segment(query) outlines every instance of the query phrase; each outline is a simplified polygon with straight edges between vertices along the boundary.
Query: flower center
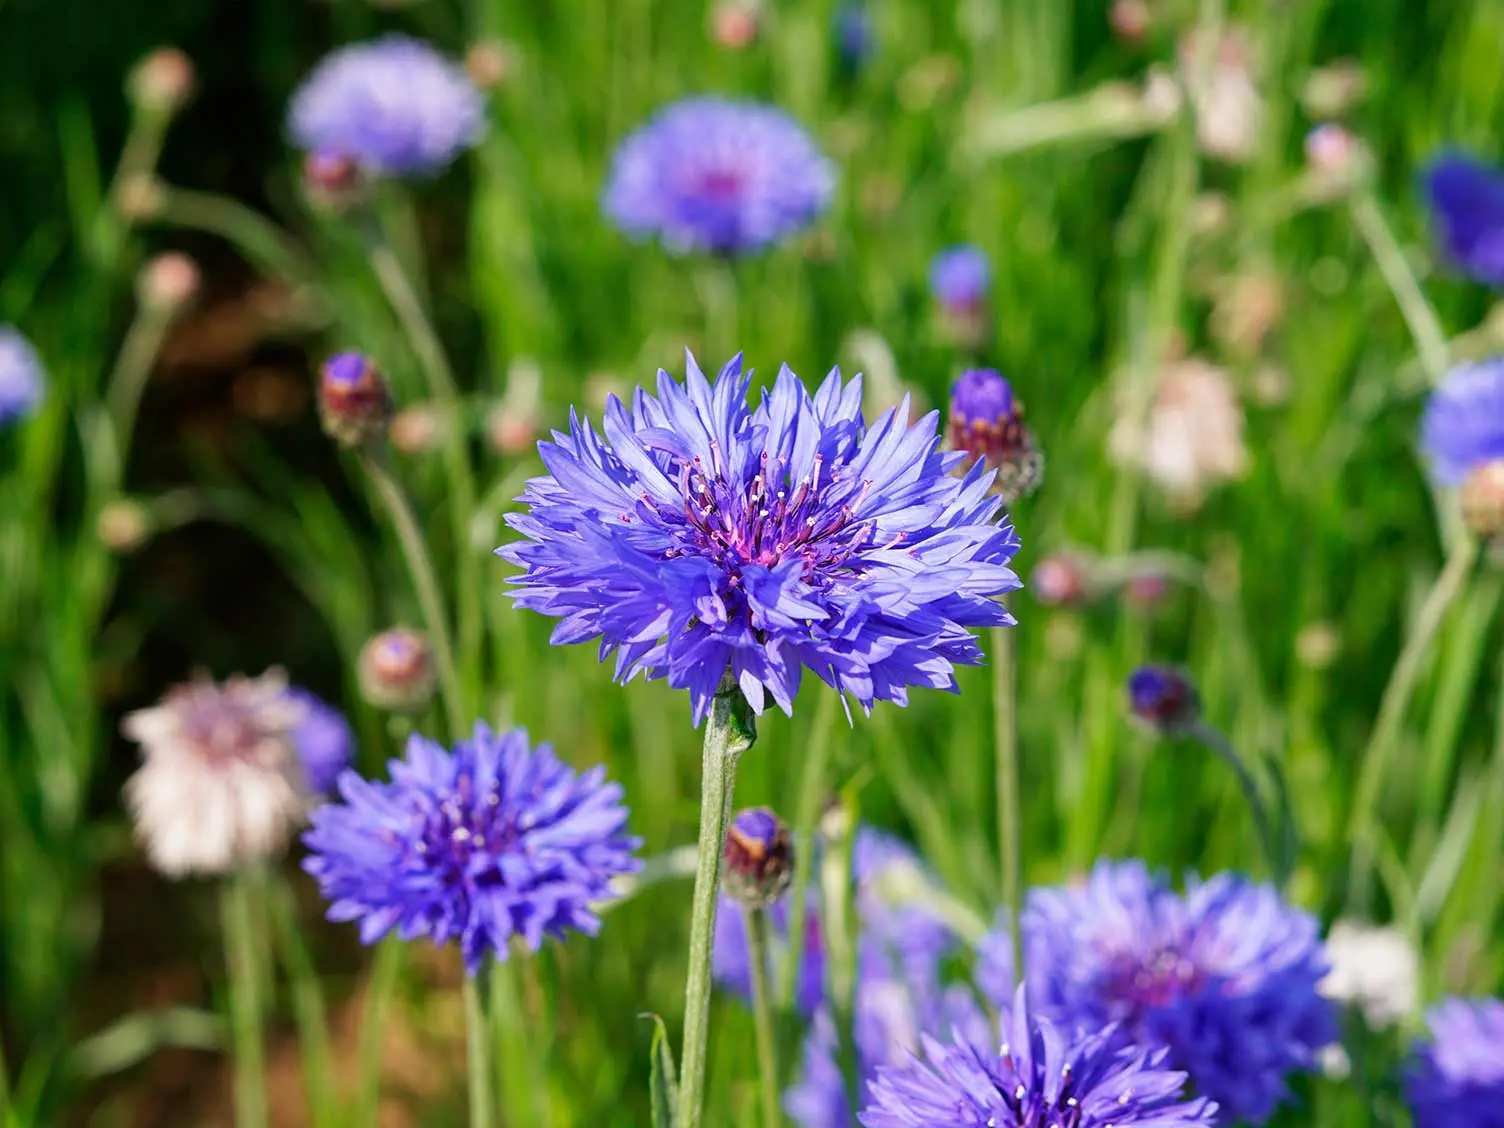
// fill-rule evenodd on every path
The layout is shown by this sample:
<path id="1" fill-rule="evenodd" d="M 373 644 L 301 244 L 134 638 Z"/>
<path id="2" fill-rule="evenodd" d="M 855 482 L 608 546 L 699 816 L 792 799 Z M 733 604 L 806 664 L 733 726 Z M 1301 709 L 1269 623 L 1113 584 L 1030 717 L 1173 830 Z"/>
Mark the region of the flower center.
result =
<path id="1" fill-rule="evenodd" d="M 702 194 L 724 201 L 741 194 L 746 179 L 744 171 L 738 169 L 723 168 L 704 170 L 698 177 L 696 183 L 697 190 Z"/>
<path id="2" fill-rule="evenodd" d="M 480 884 L 501 884 L 501 876 L 494 866 L 477 867 L 474 863 L 492 860 L 515 843 L 521 831 L 514 813 L 503 810 L 499 785 L 494 782 L 483 796 L 474 795 L 472 778 L 461 775 L 452 794 L 436 807 L 420 812 L 415 817 L 414 850 L 430 865 L 437 865 L 458 878 L 480 879 Z"/>
<path id="3" fill-rule="evenodd" d="M 1106 996 L 1129 1009 L 1130 1014 L 1135 1017 L 1144 1010 L 1165 1006 L 1195 991 L 1202 981 L 1202 973 L 1195 963 L 1180 953 L 1167 948 L 1161 948 L 1145 957 L 1135 954 L 1122 955 L 1110 965 L 1105 986 Z"/>
<path id="4" fill-rule="evenodd" d="M 266 759 L 268 751 L 277 746 L 251 710 L 221 693 L 213 693 L 207 696 L 199 695 L 189 702 L 183 718 L 183 729 L 202 757 L 213 765 L 226 765 L 236 762 L 257 763 Z"/>

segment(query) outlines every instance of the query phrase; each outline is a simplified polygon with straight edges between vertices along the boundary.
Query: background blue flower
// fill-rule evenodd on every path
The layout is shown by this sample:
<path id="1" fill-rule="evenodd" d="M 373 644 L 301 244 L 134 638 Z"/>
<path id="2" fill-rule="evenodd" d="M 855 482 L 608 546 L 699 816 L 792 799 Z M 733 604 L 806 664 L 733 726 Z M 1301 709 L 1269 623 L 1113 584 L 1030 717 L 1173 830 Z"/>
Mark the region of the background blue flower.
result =
<path id="1" fill-rule="evenodd" d="M 45 377 L 41 362 L 35 351 L 23 335 L 10 326 L 0 325 L 0 426 L 34 412 L 42 397 Z"/>
<path id="2" fill-rule="evenodd" d="M 930 286 L 935 299 L 942 307 L 953 310 L 972 310 L 986 298 L 990 286 L 991 270 L 989 260 L 981 250 L 971 245 L 961 245 L 939 251 L 932 260 L 929 275 Z"/>
<path id="3" fill-rule="evenodd" d="M 1504 1124 L 1504 1001 L 1496 999 L 1448 999 L 1427 1014 L 1428 1036 L 1417 1046 L 1406 1074 L 1406 1097 L 1414 1114 L 1416 1128 L 1501 1128 Z"/>
<path id="4" fill-rule="evenodd" d="M 286 694 L 303 707 L 303 718 L 293 730 L 292 738 L 296 751 L 306 770 L 310 789 L 316 794 L 328 793 L 333 789 L 340 774 L 350 765 L 355 749 L 354 736 L 343 714 L 310 691 L 297 687 L 290 687 Z"/>
<path id="5" fill-rule="evenodd" d="M 1432 393 L 1427 403 L 1421 423 L 1421 446 L 1438 480 L 1449 485 L 1458 485 L 1478 466 L 1504 457 L 1504 356 L 1454 368 Z"/>
<path id="6" fill-rule="evenodd" d="M 1448 153 L 1435 158 L 1422 173 L 1422 184 L 1445 255 L 1456 266 L 1477 280 L 1492 285 L 1504 284 L 1504 176 L 1496 169 L 1462 153 Z"/>

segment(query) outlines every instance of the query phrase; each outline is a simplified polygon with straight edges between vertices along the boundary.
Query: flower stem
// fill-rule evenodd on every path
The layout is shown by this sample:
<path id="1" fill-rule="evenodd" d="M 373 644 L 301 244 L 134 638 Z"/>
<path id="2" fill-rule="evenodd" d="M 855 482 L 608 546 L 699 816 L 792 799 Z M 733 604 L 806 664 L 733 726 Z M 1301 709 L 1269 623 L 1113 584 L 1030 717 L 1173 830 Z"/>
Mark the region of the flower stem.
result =
<path id="1" fill-rule="evenodd" d="M 1349 825 L 1349 835 L 1353 845 L 1348 894 L 1350 910 L 1362 910 L 1368 896 L 1379 832 L 1377 808 L 1383 779 L 1407 707 L 1421 672 L 1422 662 L 1442 624 L 1446 612 L 1471 573 L 1478 547 L 1475 539 L 1464 536 L 1453 547 L 1447 561 L 1423 601 L 1415 623 L 1394 666 L 1380 702 L 1379 714 L 1361 759 Z"/>
<path id="2" fill-rule="evenodd" d="M 994 627 L 993 632 L 993 709 L 997 813 L 1002 899 L 1009 914 L 1014 976 L 1022 978 L 1023 968 L 1020 922 L 1022 914 L 1021 831 L 1019 809 L 1019 779 L 1016 716 L 1016 675 L 1010 627 Z"/>
<path id="3" fill-rule="evenodd" d="M 738 758 L 756 738 L 745 718 L 735 715 L 746 706 L 737 688 L 732 684 L 724 684 L 714 700 L 704 738 L 700 820 L 688 961 L 683 1042 L 680 1063 L 680 1089 L 675 1128 L 700 1128 L 704 1095 L 711 988 L 711 958 L 719 888 L 721 859 Z"/>
<path id="4" fill-rule="evenodd" d="M 774 1027 L 774 1002 L 770 988 L 768 970 L 769 942 L 767 912 L 759 907 L 747 906 L 746 921 L 756 1043 L 762 1094 L 762 1123 L 765 1128 L 780 1128 L 779 1097 L 779 1076 Z"/>
<path id="5" fill-rule="evenodd" d="M 1275 836 L 1264 799 L 1253 776 L 1226 736 L 1210 725 L 1199 721 L 1192 725 L 1187 733 L 1220 758 L 1234 773 L 1253 818 L 1263 854 L 1277 885 L 1282 891 L 1288 878 L 1285 851 Z"/>
<path id="6" fill-rule="evenodd" d="M 499 1067 L 501 1105 L 518 1123 L 541 1128 L 550 1121 L 547 1109 L 547 1067 L 541 1052 L 545 1047 L 534 1026 L 531 1039 L 528 1032 L 529 1020 L 525 1010 L 523 987 L 524 959 L 529 953 L 519 945 L 514 947 L 511 958 L 491 966 L 490 996 L 491 1016 L 497 1028 L 496 1062 Z"/>
<path id="7" fill-rule="evenodd" d="M 381 1055 L 387 1010 L 396 990 L 406 947 L 395 937 L 389 937 L 377 947 L 368 983 L 359 1044 L 359 1064 L 355 1100 L 355 1113 L 351 1123 L 363 1125 L 377 1123 L 380 1104 Z"/>
<path id="8" fill-rule="evenodd" d="M 1354 193 L 1350 205 L 1352 217 L 1397 303 L 1414 342 L 1421 362 L 1431 382 L 1436 384 L 1445 374 L 1449 358 L 1447 339 L 1437 314 L 1426 299 L 1411 267 L 1369 188 L 1362 188 Z"/>
<path id="9" fill-rule="evenodd" d="M 267 1110 L 264 1082 L 262 968 L 253 905 L 253 877 L 246 872 L 226 877 L 221 890 L 222 918 L 230 985 L 234 1058 L 236 1128 L 266 1128 Z"/>
<path id="10" fill-rule="evenodd" d="M 492 1059 L 489 1051 L 487 1023 L 478 976 L 466 975 L 463 991 L 466 1016 L 469 1107 L 471 1128 L 490 1128 L 492 1123 L 490 1071 Z"/>
<path id="11" fill-rule="evenodd" d="M 788 903 L 788 957 L 779 986 L 780 997 L 784 1006 L 791 1009 L 796 1007 L 804 954 L 808 890 L 813 868 L 815 825 L 824 796 L 831 744 L 831 731 L 838 699 L 833 691 L 821 694 L 806 750 L 796 803 L 794 830 L 795 852 L 794 877 Z"/>
<path id="12" fill-rule="evenodd" d="M 362 452 L 362 462 L 393 523 L 431 639 L 441 692 L 447 712 L 452 738 L 458 739 L 463 736 L 463 711 L 446 614 L 431 559 L 420 528 L 405 492 L 392 474 L 383 457 L 376 453 Z"/>

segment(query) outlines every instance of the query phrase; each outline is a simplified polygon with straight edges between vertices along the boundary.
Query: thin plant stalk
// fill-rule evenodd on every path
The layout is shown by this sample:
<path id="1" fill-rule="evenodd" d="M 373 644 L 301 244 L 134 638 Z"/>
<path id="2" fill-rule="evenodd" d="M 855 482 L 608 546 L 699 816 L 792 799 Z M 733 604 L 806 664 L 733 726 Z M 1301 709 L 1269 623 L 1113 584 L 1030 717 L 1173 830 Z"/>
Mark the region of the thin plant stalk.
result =
<path id="1" fill-rule="evenodd" d="M 711 960 L 721 872 L 722 853 L 738 758 L 755 739 L 745 718 L 736 717 L 738 706 L 746 707 L 730 677 L 714 700 L 706 725 L 703 750 L 700 821 L 686 982 L 684 1030 L 680 1062 L 680 1084 L 674 1128 L 700 1128 L 704 1096 L 711 989 Z"/>
<path id="2" fill-rule="evenodd" d="M 335 1123 L 336 1107 L 333 1088 L 334 1073 L 326 1010 L 316 970 L 298 926 L 293 890 L 285 880 L 275 876 L 268 891 L 270 914 L 284 958 L 298 1028 L 303 1082 L 313 1125 L 318 1128 Z"/>
<path id="3" fill-rule="evenodd" d="M 1354 192 L 1350 205 L 1353 220 L 1394 297 L 1414 341 L 1422 365 L 1432 384 L 1438 383 L 1445 373 L 1449 362 L 1449 350 L 1446 334 L 1435 311 L 1425 297 L 1413 271 L 1371 191 L 1366 187 Z"/>
<path id="4" fill-rule="evenodd" d="M 844 798 L 827 813 L 824 823 L 826 846 L 821 862 L 821 919 L 825 948 L 828 1001 L 833 1012 L 838 1042 L 838 1060 L 850 1108 L 858 1104 L 859 1066 L 855 1041 L 855 1020 L 857 929 L 853 865 L 855 813 Z"/>
<path id="5" fill-rule="evenodd" d="M 793 1009 L 796 1003 L 804 954 L 808 891 L 813 869 L 815 824 L 824 798 L 831 745 L 831 735 L 838 700 L 834 693 L 822 693 L 806 748 L 795 808 L 794 833 L 795 844 L 794 875 L 788 902 L 787 950 L 788 956 L 779 985 L 779 996 L 785 1009 Z"/>
<path id="6" fill-rule="evenodd" d="M 523 1010 L 522 972 L 525 949 L 515 947 L 510 960 L 492 965 L 490 979 L 491 1017 L 496 1026 L 497 1040 L 496 1050 L 501 1084 L 499 1094 L 509 1114 L 523 1124 L 540 1128 L 549 1123 L 546 1101 L 541 1113 L 536 1095 L 546 1083 L 546 1070 L 535 1052 L 538 1041 L 536 1035 L 530 1036 L 527 1017 Z"/>
<path id="7" fill-rule="evenodd" d="M 160 200 L 145 221 L 157 224 L 201 231 L 222 238 L 244 254 L 250 263 L 273 277 L 305 287 L 304 296 L 311 296 L 319 272 L 302 251 L 275 223 L 231 197 L 180 188 L 162 186 Z"/>
<path id="8" fill-rule="evenodd" d="M 748 906 L 745 911 L 756 1045 L 760 1083 L 763 1128 L 780 1128 L 781 1122 L 779 1099 L 780 1085 L 778 1059 L 775 1038 L 774 1001 L 770 987 L 768 969 L 769 947 L 769 924 L 766 910 L 758 906 Z"/>
<path id="9" fill-rule="evenodd" d="M 378 946 L 369 979 L 362 1023 L 359 1047 L 359 1072 L 357 1078 L 353 1124 L 360 1125 L 376 1124 L 379 1113 L 381 1068 L 381 1053 L 387 1013 L 396 991 L 406 948 L 396 937 L 389 937 Z"/>
<path id="10" fill-rule="evenodd" d="M 369 249 L 370 263 L 419 360 L 437 403 L 451 422 L 444 445 L 445 471 L 451 495 L 456 562 L 459 646 L 467 668 L 478 676 L 482 622 L 478 557 L 471 544 L 470 525 L 476 512 L 477 491 L 473 469 L 466 447 L 468 431 L 457 424 L 462 414 L 458 386 L 445 352 L 418 295 L 388 239 L 376 237 Z"/>
<path id="11" fill-rule="evenodd" d="M 1382 695 L 1378 716 L 1360 760 L 1348 833 L 1353 846 L 1348 895 L 1350 910 L 1360 910 L 1367 899 L 1377 848 L 1379 798 L 1387 767 L 1398 739 L 1401 723 L 1421 672 L 1422 665 L 1450 607 L 1472 572 L 1478 549 L 1477 540 L 1465 535 L 1454 545 L 1444 567 L 1427 594 Z"/>
<path id="12" fill-rule="evenodd" d="M 1233 772 L 1252 815 L 1263 853 L 1277 886 L 1283 890 L 1288 878 L 1285 851 L 1275 833 L 1265 801 L 1253 776 L 1226 736 L 1211 725 L 1197 721 L 1186 733 L 1211 751 Z"/>
<path id="13" fill-rule="evenodd" d="M 172 312 L 144 304 L 130 325 L 108 383 L 106 410 L 113 432 L 113 446 L 120 464 L 115 473 L 117 483 L 121 474 L 141 397 L 152 368 L 172 321 Z"/>
<path id="14" fill-rule="evenodd" d="M 261 938 L 258 933 L 254 906 L 254 878 L 247 872 L 226 877 L 221 888 L 222 920 L 229 976 L 234 1060 L 234 1098 L 237 1128 L 264 1128 L 268 1124 L 264 1069 L 263 1023 L 264 1013 Z"/>
<path id="15" fill-rule="evenodd" d="M 490 1128 L 492 1121 L 489 1038 L 481 986 L 478 982 L 479 976 L 466 975 L 463 990 L 467 1030 L 467 1048 L 469 1115 L 470 1128 Z M 481 975 L 487 970 L 483 966 Z"/>
<path id="16" fill-rule="evenodd" d="M 412 580 L 433 648 L 436 671 L 453 738 L 459 739 L 463 734 L 463 708 L 453 649 L 445 610 L 434 568 L 422 533 L 405 492 L 380 454 L 367 452 L 362 454 L 362 462 L 391 519 Z"/>
<path id="17" fill-rule="evenodd" d="M 1011 628 L 996 626 L 993 630 L 993 715 L 997 813 L 1002 901 L 1009 915 L 1012 964 L 1015 976 L 1022 976 L 1023 958 L 1020 930 L 1022 910 L 1021 840 L 1017 730 L 1016 673 Z"/>

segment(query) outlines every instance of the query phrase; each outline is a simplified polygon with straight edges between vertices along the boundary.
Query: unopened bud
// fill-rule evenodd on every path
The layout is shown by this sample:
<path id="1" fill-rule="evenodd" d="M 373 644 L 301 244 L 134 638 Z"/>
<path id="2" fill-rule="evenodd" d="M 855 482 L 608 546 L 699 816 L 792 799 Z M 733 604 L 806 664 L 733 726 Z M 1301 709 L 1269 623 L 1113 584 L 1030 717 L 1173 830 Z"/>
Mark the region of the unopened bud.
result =
<path id="1" fill-rule="evenodd" d="M 793 876 L 793 847 L 788 827 L 768 808 L 753 808 L 738 812 L 727 830 L 723 852 L 725 888 L 729 896 L 746 906 L 765 908 L 777 900 L 787 888 Z"/>
<path id="2" fill-rule="evenodd" d="M 201 272 L 192 258 L 180 252 L 167 252 L 156 256 L 146 263 L 138 276 L 137 291 L 139 301 L 146 310 L 170 317 L 179 312 L 196 298 L 201 284 Z"/>
<path id="3" fill-rule="evenodd" d="M 1464 482 L 1459 491 L 1459 500 L 1464 523 L 1473 534 L 1483 540 L 1504 539 L 1504 459 L 1495 459 L 1476 467 Z"/>
<path id="4" fill-rule="evenodd" d="M 383 632 L 370 638 L 361 649 L 357 665 L 358 679 L 362 695 L 367 702 L 378 708 L 395 712 L 410 712 L 420 709 L 432 699 L 436 683 L 436 672 L 431 648 L 423 634 L 410 629 L 398 627 Z"/>
<path id="5" fill-rule="evenodd" d="M 1188 729 L 1199 719 L 1199 697 L 1194 687 L 1185 676 L 1173 668 L 1162 666 L 1145 666 L 1134 671 L 1126 683 L 1131 714 L 1159 735 L 1172 735 Z"/>
<path id="6" fill-rule="evenodd" d="M 505 456 L 529 453 L 536 448 L 542 414 L 542 396 L 543 374 L 535 360 L 519 358 L 508 367 L 505 393 L 488 414 L 486 422 L 487 436 L 494 449 Z"/>
<path id="7" fill-rule="evenodd" d="M 371 443 L 385 436 L 392 416 L 393 406 L 389 388 L 374 364 L 360 353 L 346 352 L 330 357 L 321 370 L 318 399 L 321 421 L 326 432 L 343 446 L 357 446 Z"/>
<path id="8" fill-rule="evenodd" d="M 312 207 L 323 211 L 338 212 L 344 211 L 358 201 L 364 193 L 365 183 L 356 160 L 347 155 L 326 150 L 306 153 L 303 162 L 303 185 L 305 196 Z"/>
<path id="9" fill-rule="evenodd" d="M 1088 601 L 1092 592 L 1091 562 L 1085 557 L 1075 554 L 1060 554 L 1044 557 L 1035 568 L 1031 578 L 1030 589 L 1039 603 L 1049 606 L 1076 606 Z"/>
<path id="10" fill-rule="evenodd" d="M 1303 666 L 1313 670 L 1324 670 L 1330 666 L 1340 652 L 1341 640 L 1336 627 L 1331 622 L 1317 621 L 1302 627 L 1296 638 L 1295 650 L 1298 659 Z"/>
<path id="11" fill-rule="evenodd" d="M 745 0 L 724 0 L 713 9 L 711 20 L 711 36 L 717 44 L 730 50 L 739 51 L 748 47 L 757 37 L 759 30 L 759 16 L 756 7 Z"/>
<path id="12" fill-rule="evenodd" d="M 1112 31 L 1119 39 L 1136 44 L 1143 40 L 1153 23 L 1153 14 L 1146 0 L 1114 0 L 1109 12 L 1109 21 Z"/>
<path id="13" fill-rule="evenodd" d="M 127 499 L 110 501 L 101 510 L 97 518 L 96 531 L 100 541 L 113 552 L 123 555 L 132 553 L 143 545 L 151 533 L 151 518 L 145 507 L 138 502 Z"/>
<path id="14" fill-rule="evenodd" d="M 1311 118 L 1334 118 L 1346 114 L 1365 95 L 1367 83 L 1362 67 L 1354 60 L 1339 60 L 1311 72 L 1300 94 L 1302 106 Z"/>
<path id="15" fill-rule="evenodd" d="M 492 89 L 504 82 L 512 68 L 511 54 L 508 46 L 498 40 L 483 40 L 472 45 L 466 53 L 464 60 L 465 68 L 473 83 L 481 89 Z"/>
<path id="16" fill-rule="evenodd" d="M 193 65 L 186 55 L 176 48 L 166 47 L 156 49 L 139 62 L 130 74 L 127 85 L 127 95 L 139 110 L 160 115 L 172 114 L 186 104 L 192 93 L 195 79 Z"/>
<path id="17" fill-rule="evenodd" d="M 968 454 L 968 466 L 980 460 L 996 472 L 993 489 L 1007 504 L 1036 491 L 1044 475 L 1044 456 L 1038 449 L 1032 433 L 1023 421 L 1023 405 L 1015 396 L 1007 380 L 995 369 L 972 369 L 963 373 L 953 386 L 949 419 L 950 447 Z"/>
<path id="18" fill-rule="evenodd" d="M 434 449 L 447 436 L 448 424 L 444 411 L 430 404 L 419 404 L 401 409 L 392 418 L 389 431 L 389 440 L 395 448 L 407 454 L 420 454 Z"/>
<path id="19" fill-rule="evenodd" d="M 141 223 L 153 218 L 161 212 L 165 194 L 160 180 L 151 173 L 138 173 L 127 176 L 119 185 L 115 194 L 115 205 L 120 217 L 130 223 Z"/>
<path id="20" fill-rule="evenodd" d="M 1123 585 L 1123 598 L 1130 605 L 1142 608 L 1150 608 L 1158 604 L 1170 593 L 1170 580 L 1160 572 L 1144 571 L 1129 577 Z"/>

